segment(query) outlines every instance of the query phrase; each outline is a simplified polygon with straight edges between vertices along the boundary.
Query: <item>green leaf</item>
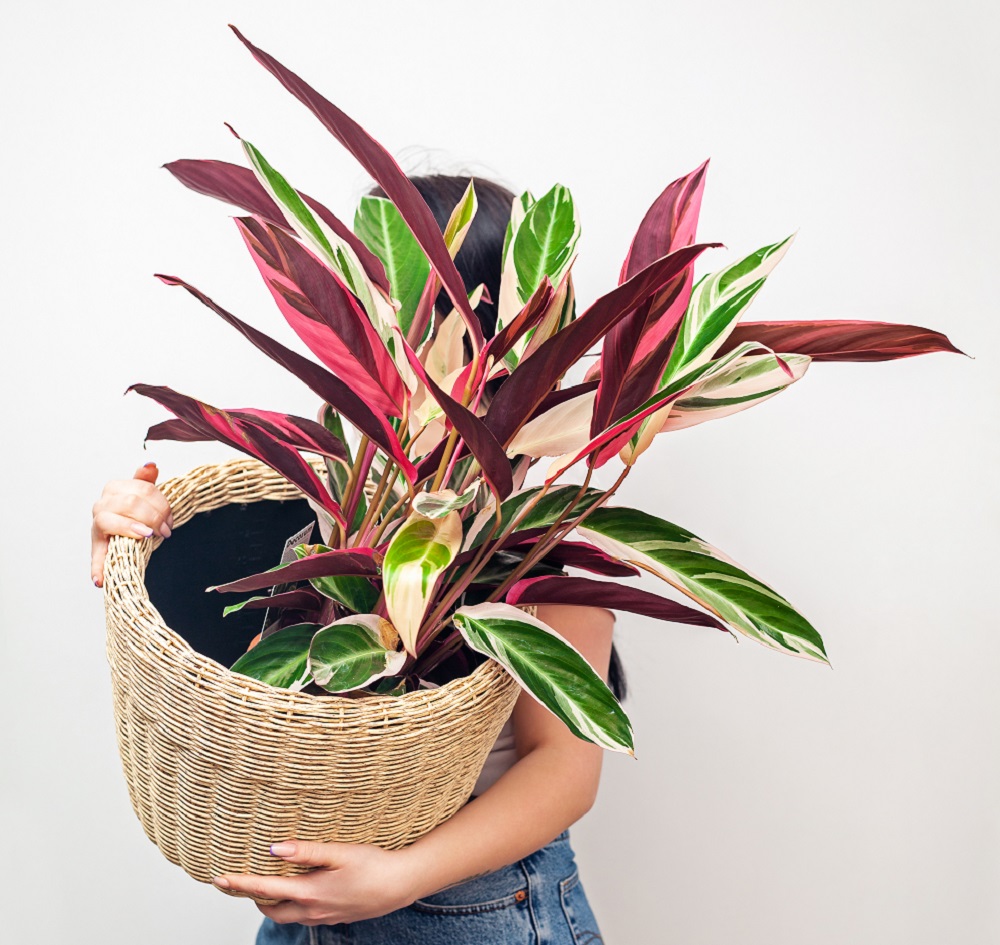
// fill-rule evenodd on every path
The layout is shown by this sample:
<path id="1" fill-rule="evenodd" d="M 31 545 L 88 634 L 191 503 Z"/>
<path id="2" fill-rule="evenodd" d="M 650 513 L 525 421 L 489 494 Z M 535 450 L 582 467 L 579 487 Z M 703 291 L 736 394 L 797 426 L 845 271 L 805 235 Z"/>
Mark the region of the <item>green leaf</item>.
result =
<path id="1" fill-rule="evenodd" d="M 397 629 L 408 652 L 414 655 L 419 629 L 439 578 L 455 558 L 461 544 L 462 532 L 461 518 L 456 510 L 439 519 L 431 519 L 414 512 L 394 534 L 386 551 L 383 566 L 383 584 L 386 606 L 391 620 Z"/>
<path id="2" fill-rule="evenodd" d="M 458 609 L 453 618 L 467 644 L 473 649 L 501 663 L 530 695 L 560 718 L 577 737 L 611 750 L 633 754 L 633 739 L 630 721 L 609 688 L 581 654 L 552 628 L 540 620 L 511 605 L 500 603 L 486 603 Z"/>
<path id="3" fill-rule="evenodd" d="M 429 261 L 393 203 L 385 197 L 362 196 L 355 216 L 354 232 L 383 263 L 393 296 L 400 304 L 397 320 L 404 337 L 409 329 L 430 270 Z"/>
<path id="4" fill-rule="evenodd" d="M 327 598 L 337 601 L 356 613 L 361 614 L 369 613 L 374 609 L 379 593 L 368 578 L 346 575 L 311 578 L 309 582 L 315 590 Z M 294 550 L 299 560 L 314 554 L 334 550 L 323 545 L 298 545 Z"/>
<path id="5" fill-rule="evenodd" d="M 261 600 L 270 600 L 270 595 L 258 595 L 232 605 L 226 606 L 223 610 L 223 617 L 228 616 L 233 613 L 238 612 L 248 605 Z"/>
<path id="6" fill-rule="evenodd" d="M 738 566 L 720 551 L 685 529 L 647 513 L 632 509 L 603 507 L 595 510 L 577 530 L 582 537 L 611 555 L 649 571 L 673 586 L 710 611 L 735 630 L 773 649 L 828 663 L 821 635 L 782 596 Z"/>
<path id="7" fill-rule="evenodd" d="M 580 231 L 571 194 L 566 187 L 556 184 L 530 207 L 512 239 L 509 249 L 517 276 L 517 285 L 520 303 L 525 304 L 541 283 L 543 277 L 548 276 L 553 285 L 558 285 L 572 261 Z"/>
<path id="8" fill-rule="evenodd" d="M 308 667 L 316 683 L 330 692 L 343 692 L 362 688 L 375 680 L 398 673 L 406 661 L 406 653 L 394 648 L 399 642 L 399 635 L 388 621 L 376 614 L 362 614 L 341 619 L 319 630 L 313 637 L 308 656 Z"/>
<path id="9" fill-rule="evenodd" d="M 252 649 L 240 657 L 231 668 L 233 672 L 252 677 L 277 688 L 283 688 L 295 691 L 301 690 L 309 681 L 308 661 L 309 647 L 314 634 L 319 629 L 318 625 L 305 623 L 286 627 L 264 638 Z"/>
<path id="10" fill-rule="evenodd" d="M 663 377 L 663 383 L 709 361 L 732 331 L 743 312 L 759 291 L 767 277 L 784 255 L 794 238 L 794 234 L 779 242 L 763 247 L 732 265 L 702 278 L 694 287 Z"/>
<path id="11" fill-rule="evenodd" d="M 332 260 L 334 256 L 334 248 L 320 224 L 298 193 L 278 171 L 269 163 L 255 146 L 245 139 L 241 140 L 244 151 L 258 177 L 282 209 L 289 213 L 296 228 L 320 249 L 327 258 Z"/>

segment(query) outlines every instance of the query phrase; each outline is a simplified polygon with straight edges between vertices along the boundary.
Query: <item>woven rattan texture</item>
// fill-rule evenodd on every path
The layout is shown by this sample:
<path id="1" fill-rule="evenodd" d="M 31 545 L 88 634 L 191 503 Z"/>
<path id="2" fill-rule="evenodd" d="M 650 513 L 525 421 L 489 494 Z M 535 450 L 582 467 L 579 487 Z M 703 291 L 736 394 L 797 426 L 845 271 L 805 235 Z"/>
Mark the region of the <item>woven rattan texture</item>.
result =
<path id="1" fill-rule="evenodd" d="M 111 670 L 117 738 L 132 805 L 146 833 L 168 859 L 202 882 L 227 871 L 287 875 L 305 870 L 269 855 L 269 844 L 285 838 L 374 843 L 390 849 L 408 844 L 453 814 L 468 798 L 489 751 L 510 713 L 520 688 L 496 662 L 486 662 L 467 678 L 400 697 L 340 698 L 280 690 L 236 673 L 197 652 L 165 624 L 149 600 L 143 581 L 148 559 L 160 540 L 113 538 L 106 568 L 107 653 Z M 163 485 L 178 528 L 195 514 L 229 503 L 298 498 L 298 492 L 270 469 L 249 459 L 198 468 Z"/>

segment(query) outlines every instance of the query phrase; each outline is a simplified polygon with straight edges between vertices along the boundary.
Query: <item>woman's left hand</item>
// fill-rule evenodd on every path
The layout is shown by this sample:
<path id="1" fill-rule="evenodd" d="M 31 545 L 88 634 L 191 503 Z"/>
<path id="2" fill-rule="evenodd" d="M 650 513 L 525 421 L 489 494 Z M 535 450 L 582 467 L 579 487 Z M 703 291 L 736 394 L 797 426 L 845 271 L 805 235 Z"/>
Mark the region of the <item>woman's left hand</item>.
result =
<path id="1" fill-rule="evenodd" d="M 250 874 L 226 874 L 213 880 L 217 885 L 259 898 L 283 900 L 274 905 L 257 905 L 263 914 L 278 923 L 297 923 L 310 926 L 353 922 L 383 915 L 410 904 L 418 895 L 413 890 L 415 878 L 407 867 L 404 851 L 388 851 L 372 844 L 326 843 L 293 840 L 274 844 L 271 849 L 273 854 L 288 862 L 318 868 L 296 876 L 269 876 Z"/>

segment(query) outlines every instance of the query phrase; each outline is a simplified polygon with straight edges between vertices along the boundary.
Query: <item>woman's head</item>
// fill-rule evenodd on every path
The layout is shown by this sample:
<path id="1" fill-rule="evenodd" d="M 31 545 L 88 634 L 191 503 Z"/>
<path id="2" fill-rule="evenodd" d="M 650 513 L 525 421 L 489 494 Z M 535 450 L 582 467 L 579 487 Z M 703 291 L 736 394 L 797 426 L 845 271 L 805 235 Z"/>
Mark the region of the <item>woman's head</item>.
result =
<path id="1" fill-rule="evenodd" d="M 495 334 L 500 283 L 503 246 L 515 194 L 499 184 L 484 178 L 458 175 L 431 174 L 409 178 L 430 208 L 441 230 L 445 229 L 452 211 L 463 195 L 470 181 L 474 181 L 478 210 L 455 261 L 468 292 L 480 284 L 485 285 L 492 302 L 481 301 L 476 310 L 485 337 Z M 448 312 L 452 305 L 443 289 L 435 303 L 439 311 Z M 379 187 L 370 191 L 373 196 L 386 196 Z"/>

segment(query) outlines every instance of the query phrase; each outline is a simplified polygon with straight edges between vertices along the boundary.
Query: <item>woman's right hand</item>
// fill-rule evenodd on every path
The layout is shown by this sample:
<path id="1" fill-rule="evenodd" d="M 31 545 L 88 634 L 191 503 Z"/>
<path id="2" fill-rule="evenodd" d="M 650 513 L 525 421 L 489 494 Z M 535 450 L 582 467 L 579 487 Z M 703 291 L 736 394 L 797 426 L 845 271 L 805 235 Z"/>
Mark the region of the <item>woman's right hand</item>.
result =
<path id="1" fill-rule="evenodd" d="M 117 535 L 146 539 L 157 532 L 164 537 L 170 537 L 173 522 L 170 506 L 163 494 L 155 485 L 159 471 L 154 462 L 138 468 L 133 479 L 107 482 L 100 499 L 93 506 L 92 547 L 92 579 L 95 586 L 103 587 L 104 566 L 110 536 Z"/>

